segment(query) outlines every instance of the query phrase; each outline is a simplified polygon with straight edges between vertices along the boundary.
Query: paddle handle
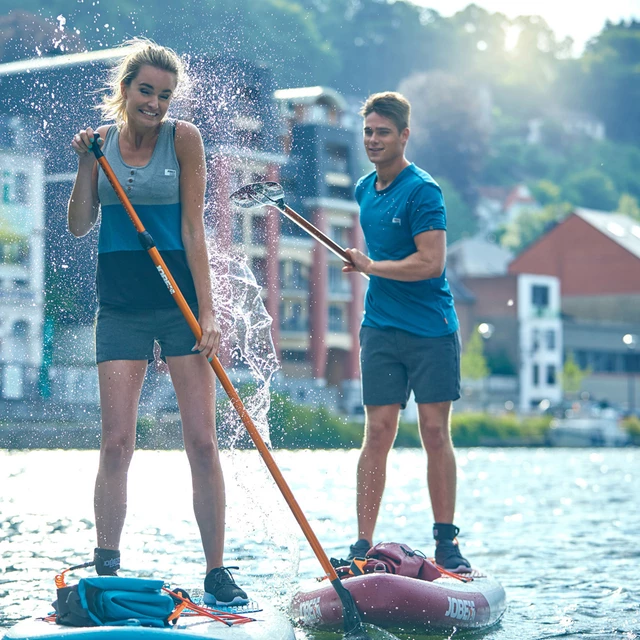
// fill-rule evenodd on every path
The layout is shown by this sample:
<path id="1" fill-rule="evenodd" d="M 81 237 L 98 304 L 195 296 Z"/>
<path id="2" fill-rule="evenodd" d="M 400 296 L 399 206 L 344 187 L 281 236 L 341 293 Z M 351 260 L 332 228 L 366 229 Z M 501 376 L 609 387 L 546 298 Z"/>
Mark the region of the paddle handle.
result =
<path id="1" fill-rule="evenodd" d="M 353 266 L 353 262 L 347 253 L 345 249 L 338 244 L 309 221 L 285 204 L 281 205 L 277 205 L 281 212 L 296 224 L 302 228 L 324 246 L 348 264 Z M 369 276 L 366 273 L 358 272 L 368 280 Z"/>
<path id="2" fill-rule="evenodd" d="M 278 467 L 275 461 L 218 358 L 214 355 L 209 361 L 215 373 L 242 421 L 303 532 L 327 576 L 332 581 L 339 579 L 326 554 Z M 197 340 L 202 337 L 202 330 L 188 304 L 145 228 L 96 141 L 92 149 L 97 160 L 136 229 L 143 244 L 171 294 L 182 312 Z"/>

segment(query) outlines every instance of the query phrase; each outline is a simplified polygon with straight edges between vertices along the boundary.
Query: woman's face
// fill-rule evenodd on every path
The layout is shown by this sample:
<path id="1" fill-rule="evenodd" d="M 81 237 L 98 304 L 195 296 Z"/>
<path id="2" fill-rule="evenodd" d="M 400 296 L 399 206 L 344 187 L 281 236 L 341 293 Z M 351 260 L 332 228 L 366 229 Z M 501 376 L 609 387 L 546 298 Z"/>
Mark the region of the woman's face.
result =
<path id="1" fill-rule="evenodd" d="M 177 84 L 177 79 L 174 73 L 148 65 L 143 65 L 137 75 L 128 86 L 123 84 L 121 88 L 126 101 L 126 113 L 128 126 L 152 127 L 158 125 L 166 115 Z"/>

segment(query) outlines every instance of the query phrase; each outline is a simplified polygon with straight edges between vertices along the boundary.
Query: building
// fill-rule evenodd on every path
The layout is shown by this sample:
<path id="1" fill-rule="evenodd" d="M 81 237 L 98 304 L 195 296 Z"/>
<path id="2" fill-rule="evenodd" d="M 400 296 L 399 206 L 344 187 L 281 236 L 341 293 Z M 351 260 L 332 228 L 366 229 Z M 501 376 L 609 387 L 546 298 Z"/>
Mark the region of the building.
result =
<path id="1" fill-rule="evenodd" d="M 276 93 L 269 69 L 227 56 L 194 57 L 190 60 L 191 92 L 173 103 L 173 116 L 195 121 L 202 132 L 208 164 L 208 187 L 205 220 L 209 234 L 213 269 L 228 272 L 229 265 L 247 262 L 262 290 L 261 296 L 272 321 L 271 334 L 277 355 L 282 362 L 281 385 L 293 384 L 297 398 L 342 405 L 347 411 L 359 404 L 358 329 L 361 317 L 364 280 L 359 276 L 342 276 L 340 262 L 273 208 L 237 210 L 228 199 L 232 192 L 247 183 L 268 180 L 282 182 L 288 203 L 343 246 L 362 246 L 352 194 L 358 171 L 353 154 L 356 146 L 353 130 L 342 126 L 344 106 L 340 95 L 327 88 L 298 89 Z M 23 118 L 35 110 L 38 115 L 32 131 L 42 159 L 33 161 L 33 198 L 39 193 L 39 226 L 34 227 L 33 242 L 41 242 L 40 281 L 28 281 L 39 290 L 39 316 L 31 314 L 29 344 L 39 355 L 44 343 L 43 393 L 54 402 L 89 406 L 98 404 L 97 378 L 93 357 L 93 321 L 96 305 L 94 288 L 98 235 L 94 232 L 81 239 L 72 238 L 66 228 L 66 206 L 75 176 L 76 160 L 68 145 L 74 132 L 98 121 L 92 111 L 106 72 L 124 52 L 118 49 L 41 58 L 0 65 L 0 89 L 6 98 L 0 103 L 0 113 L 9 118 Z M 223 365 L 237 367 L 241 379 L 247 363 L 230 351 L 220 353 Z M 50 301 L 43 334 L 43 290 Z M 10 283 L 14 299 L 23 280 L 15 277 Z M 16 379 L 14 369 L 8 369 L 9 381 Z M 25 327 L 18 323 L 18 341 Z M 305 394 L 312 387 L 317 394 Z"/>
<path id="2" fill-rule="evenodd" d="M 560 283 L 557 277 L 534 274 L 508 274 L 483 277 L 466 276 L 460 280 L 475 297 L 473 316 L 477 325 L 484 323 L 491 329 L 485 335 L 485 353 L 493 373 L 517 377 L 517 403 L 521 411 L 528 412 L 543 404 L 556 404 L 562 399 L 561 374 L 563 360 L 562 327 L 560 312 Z"/>
<path id="3" fill-rule="evenodd" d="M 42 156 L 27 138 L 26 132 L 33 125 L 15 116 L 0 116 L 0 407 L 8 402 L 36 397 L 38 393 L 42 360 L 42 338 L 44 307 L 43 285 L 44 281 L 44 169 Z"/>
<path id="4" fill-rule="evenodd" d="M 635 398 L 640 397 L 640 354 L 637 350 L 637 340 L 625 340 L 625 336 L 640 337 L 640 223 L 625 215 L 584 209 L 577 209 L 563 221 L 555 226 L 515 258 L 509 267 L 509 274 L 533 272 L 558 278 L 561 284 L 565 349 L 572 352 L 579 365 L 590 372 L 583 384 L 583 390 L 591 394 L 595 399 L 634 409 Z"/>

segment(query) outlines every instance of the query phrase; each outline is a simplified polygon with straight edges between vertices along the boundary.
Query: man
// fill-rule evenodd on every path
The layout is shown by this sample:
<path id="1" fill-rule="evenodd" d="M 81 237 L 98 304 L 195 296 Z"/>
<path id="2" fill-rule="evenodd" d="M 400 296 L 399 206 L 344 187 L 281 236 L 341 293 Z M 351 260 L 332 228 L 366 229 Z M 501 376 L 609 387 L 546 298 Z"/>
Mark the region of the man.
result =
<path id="1" fill-rule="evenodd" d="M 452 401 L 460 398 L 460 347 L 457 316 L 445 273 L 446 235 L 446 213 L 441 190 L 431 176 L 406 159 L 405 149 L 409 136 L 410 103 L 400 93 L 388 92 L 370 95 L 360 112 L 364 119 L 364 146 L 376 170 L 359 180 L 355 194 L 360 207 L 360 221 L 368 248 L 368 256 L 356 249 L 346 251 L 353 264 L 344 266 L 344 272 L 360 271 L 370 276 L 360 337 L 363 402 L 365 409 L 365 433 L 357 471 L 357 507 L 359 539 L 350 549 L 349 559 L 363 556 L 372 545 L 374 531 L 385 484 L 387 457 L 396 436 L 400 409 L 404 408 L 412 389 L 418 406 L 419 429 L 428 460 L 427 479 L 434 517 L 433 535 L 436 541 L 435 561 L 449 571 L 470 572 L 470 563 L 461 555 L 456 537 L 460 530 L 453 524 L 456 495 L 456 465 L 449 424 Z"/>

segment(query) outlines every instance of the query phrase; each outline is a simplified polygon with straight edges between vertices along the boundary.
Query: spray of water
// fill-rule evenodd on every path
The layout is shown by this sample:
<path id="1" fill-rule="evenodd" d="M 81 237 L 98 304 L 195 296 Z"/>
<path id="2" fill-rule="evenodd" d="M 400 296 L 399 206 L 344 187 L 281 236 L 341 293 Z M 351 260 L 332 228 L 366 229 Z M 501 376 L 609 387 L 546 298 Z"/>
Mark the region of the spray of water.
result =
<path id="1" fill-rule="evenodd" d="M 270 597 L 278 593 L 282 606 L 289 600 L 298 571 L 299 555 L 298 542 L 294 533 L 297 529 L 289 510 L 259 456 L 252 451 L 243 451 L 237 447 L 247 441 L 246 431 L 235 409 L 221 397 L 219 402 L 225 406 L 219 414 L 218 432 L 229 449 L 231 460 L 231 477 L 225 478 L 229 495 L 237 498 L 229 501 L 228 517 L 231 531 L 241 531 L 244 537 L 228 541 L 228 552 L 248 561 L 241 569 L 259 579 L 263 589 L 267 586 Z M 220 353 L 230 355 L 230 376 L 240 392 L 244 404 L 264 441 L 270 443 L 267 415 L 270 404 L 270 383 L 279 366 L 271 334 L 272 320 L 265 308 L 261 294 L 261 290 L 243 255 L 220 251 L 213 240 L 209 244 L 212 273 L 214 303 L 223 335 Z"/>

